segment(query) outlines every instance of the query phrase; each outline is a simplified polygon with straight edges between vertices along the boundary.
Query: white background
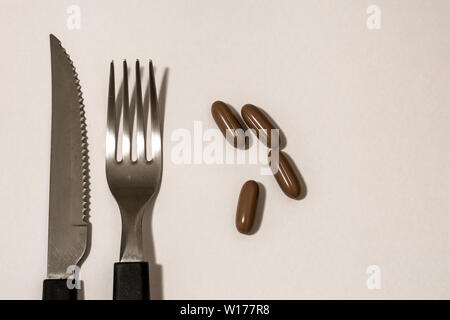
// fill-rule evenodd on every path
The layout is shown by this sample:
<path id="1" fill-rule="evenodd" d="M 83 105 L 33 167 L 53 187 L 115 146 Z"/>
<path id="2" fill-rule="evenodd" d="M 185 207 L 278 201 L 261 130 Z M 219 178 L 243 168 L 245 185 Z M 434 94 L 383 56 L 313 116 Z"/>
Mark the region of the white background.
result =
<path id="1" fill-rule="evenodd" d="M 111 299 L 113 264 L 118 261 L 120 238 L 120 214 L 107 186 L 104 164 L 108 69 L 110 60 L 154 59 L 159 87 L 164 69 L 168 69 L 164 141 L 165 151 L 163 181 L 152 218 L 156 263 L 152 268 L 152 295 L 158 299 L 247 298 L 251 299 L 374 298 L 450 298 L 450 151 L 449 147 L 450 101 L 450 1 L 112 1 L 0 1 L 0 68 L 1 106 L 0 131 L 2 142 L 0 192 L 1 215 L 0 250 L 0 299 L 40 299 L 46 271 L 51 106 L 49 33 L 55 33 L 70 54 L 79 73 L 86 106 L 90 150 L 92 249 L 82 269 L 86 299 Z M 193 129 L 194 120 L 201 120 L 205 129 L 216 127 L 210 113 L 211 103 L 219 98 L 239 109 L 248 102 L 262 107 L 278 122 L 288 138 L 286 152 L 295 160 L 309 191 L 301 202 L 286 198 L 271 176 L 260 176 L 258 165 L 176 165 L 171 162 L 171 133 L 178 128 Z M 267 195 L 261 228 L 252 237 L 239 234 L 234 226 L 234 215 L 240 187 L 248 178 L 263 182 Z M 381 30 L 368 30 L 366 8 L 374 2 L 381 8 Z M 81 30 L 68 30 L 66 8 L 73 3 L 81 8 Z M 374 264 L 381 268 L 381 290 L 368 290 L 366 268 Z"/>

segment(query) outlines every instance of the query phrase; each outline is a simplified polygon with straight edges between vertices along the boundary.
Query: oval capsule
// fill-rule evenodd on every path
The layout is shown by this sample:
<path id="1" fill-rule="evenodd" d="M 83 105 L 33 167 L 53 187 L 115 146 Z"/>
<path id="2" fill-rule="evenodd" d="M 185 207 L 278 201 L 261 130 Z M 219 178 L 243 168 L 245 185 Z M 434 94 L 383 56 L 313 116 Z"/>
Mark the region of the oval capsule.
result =
<path id="1" fill-rule="evenodd" d="M 274 176 L 277 182 L 282 190 L 287 196 L 291 198 L 296 199 L 300 196 L 301 191 L 301 187 L 300 182 L 295 172 L 288 159 L 284 154 L 284 152 L 278 150 L 278 167 L 275 162 L 273 169 L 272 166 L 272 160 L 276 160 L 274 154 L 274 159 L 272 159 L 272 150 L 268 153 L 269 159 L 269 164 L 272 168 L 272 172 L 275 172 Z"/>
<path id="2" fill-rule="evenodd" d="M 275 148 L 279 145 L 279 128 L 276 128 L 273 123 L 269 119 L 261 110 L 261 109 L 251 104 L 247 104 L 242 107 L 241 112 L 242 117 L 249 128 L 254 130 L 257 136 L 267 147 L 271 148 L 273 144 Z M 276 138 L 278 141 L 276 142 L 272 143 L 272 138 Z M 278 131 L 272 133 L 273 128 L 278 130 Z"/>
<path id="3" fill-rule="evenodd" d="M 211 111 L 213 117 L 218 127 L 228 142 L 232 144 L 234 147 L 238 147 L 245 146 L 245 134 L 243 129 L 239 121 L 231 109 L 228 105 L 221 101 L 217 101 L 212 104 Z"/>
<path id="4" fill-rule="evenodd" d="M 237 230 L 241 233 L 245 234 L 249 234 L 253 227 L 255 219 L 259 196 L 259 188 L 258 183 L 252 180 L 248 180 L 250 181 L 245 182 L 241 189 L 238 202 L 236 214 L 236 220 L 235 222 Z"/>

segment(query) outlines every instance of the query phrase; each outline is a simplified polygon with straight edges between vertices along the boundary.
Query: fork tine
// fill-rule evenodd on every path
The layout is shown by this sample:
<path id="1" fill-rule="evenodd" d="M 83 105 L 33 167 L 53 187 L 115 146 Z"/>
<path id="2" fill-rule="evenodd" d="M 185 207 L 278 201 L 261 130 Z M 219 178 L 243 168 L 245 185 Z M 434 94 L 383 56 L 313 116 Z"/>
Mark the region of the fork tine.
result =
<path id="1" fill-rule="evenodd" d="M 122 105 L 123 110 L 122 115 L 123 113 L 123 139 L 122 148 L 123 158 L 126 162 L 131 160 L 131 139 L 132 133 L 130 127 L 130 116 L 128 84 L 128 69 L 126 59 L 123 62 L 123 107 Z"/>
<path id="2" fill-rule="evenodd" d="M 143 110 L 142 93 L 141 85 L 140 68 L 140 64 L 138 59 L 136 62 L 136 104 L 137 117 L 136 118 L 136 138 L 137 160 L 145 160 L 146 156 L 145 135 L 145 130 Z"/>
<path id="3" fill-rule="evenodd" d="M 161 140 L 160 123 L 160 119 L 158 109 L 158 105 L 156 87 L 155 81 L 153 64 L 151 60 L 149 62 L 149 77 L 150 93 L 151 131 L 151 139 L 152 161 L 159 161 L 161 156 Z"/>
<path id="4" fill-rule="evenodd" d="M 106 157 L 108 161 L 117 160 L 117 138 L 116 121 L 115 98 L 114 62 L 111 60 L 110 69 L 109 89 L 108 98 L 107 123 L 107 128 L 106 151 Z"/>

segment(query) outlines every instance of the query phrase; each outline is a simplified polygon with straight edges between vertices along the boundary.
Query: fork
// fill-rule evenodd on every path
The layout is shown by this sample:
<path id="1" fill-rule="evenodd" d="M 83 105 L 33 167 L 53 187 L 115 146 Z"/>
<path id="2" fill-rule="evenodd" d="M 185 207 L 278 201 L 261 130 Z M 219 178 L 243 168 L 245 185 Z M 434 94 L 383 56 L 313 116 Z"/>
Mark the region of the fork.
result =
<path id="1" fill-rule="evenodd" d="M 150 104 L 151 132 L 151 159 L 147 158 L 146 142 L 147 138 L 147 122 L 144 118 L 144 109 L 142 99 L 140 68 L 139 60 L 136 60 L 136 103 L 135 114 L 131 115 L 128 90 L 128 69 L 126 60 L 123 60 L 123 107 L 116 111 L 114 61 L 110 65 L 110 71 L 107 118 L 106 153 L 106 174 L 109 187 L 120 209 L 122 225 L 120 257 L 120 261 L 114 264 L 113 300 L 150 300 L 149 275 L 148 262 L 144 261 L 142 233 L 142 223 L 145 206 L 150 200 L 154 200 L 161 182 L 162 168 L 162 144 L 157 102 L 156 88 L 152 61 L 149 62 Z M 121 118 L 123 119 L 122 148 L 122 159 L 118 160 L 119 123 Z M 137 155 L 136 159 L 132 159 L 132 151 L 135 144 Z M 136 139 L 133 139 L 133 125 L 136 125 Z"/>

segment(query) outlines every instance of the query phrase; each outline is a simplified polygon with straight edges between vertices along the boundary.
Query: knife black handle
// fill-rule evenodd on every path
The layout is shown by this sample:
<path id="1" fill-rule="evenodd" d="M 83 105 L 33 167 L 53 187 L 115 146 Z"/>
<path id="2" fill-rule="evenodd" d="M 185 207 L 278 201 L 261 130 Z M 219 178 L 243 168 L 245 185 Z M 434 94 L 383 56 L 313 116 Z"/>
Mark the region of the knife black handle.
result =
<path id="1" fill-rule="evenodd" d="M 78 300 L 78 294 L 79 290 L 75 288 L 70 290 L 67 285 L 67 279 L 46 279 L 43 283 L 43 300 Z"/>
<path id="2" fill-rule="evenodd" d="M 149 268 L 147 262 L 120 262 L 114 264 L 114 272 L 113 295 L 113 300 L 150 300 L 149 279 Z"/>

